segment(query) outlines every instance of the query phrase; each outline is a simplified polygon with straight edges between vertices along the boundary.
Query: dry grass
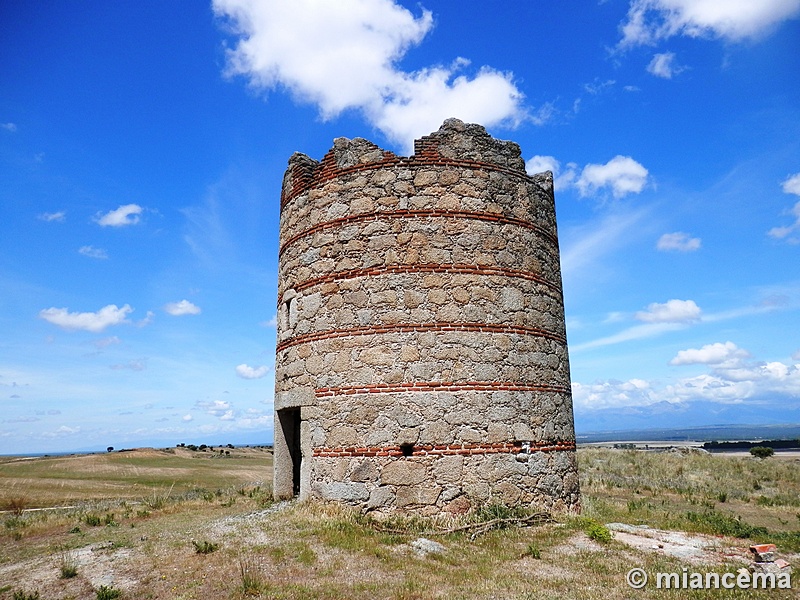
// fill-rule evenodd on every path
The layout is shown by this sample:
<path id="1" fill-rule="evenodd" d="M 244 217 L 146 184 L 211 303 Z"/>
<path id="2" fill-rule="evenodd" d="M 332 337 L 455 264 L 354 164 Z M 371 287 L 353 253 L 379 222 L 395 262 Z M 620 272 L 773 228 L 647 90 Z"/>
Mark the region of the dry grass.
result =
<path id="1" fill-rule="evenodd" d="M 186 468 L 185 460 L 201 470 L 177 480 L 171 497 L 154 507 L 141 502 L 139 483 L 128 485 L 129 500 L 103 499 L 77 509 L 6 514 L 6 525 L 0 529 L 0 600 L 12 600 L 14 591 L 39 592 L 44 599 L 94 599 L 100 586 L 121 590 L 123 599 L 364 599 L 412 600 L 437 598 L 602 600 L 687 598 L 780 599 L 797 597 L 792 591 L 718 591 L 630 590 L 623 576 L 634 565 L 650 571 L 680 571 L 686 563 L 659 553 L 587 536 L 597 524 L 618 521 L 702 531 L 715 527 L 713 519 L 692 521 L 687 514 L 721 514 L 745 524 L 768 528 L 770 536 L 800 529 L 797 507 L 780 499 L 798 492 L 798 463 L 711 456 L 676 456 L 593 449 L 580 451 L 585 509 L 582 518 L 559 516 L 560 523 L 492 530 L 471 540 L 469 532 L 435 536 L 446 547 L 442 554 L 417 555 L 410 544 L 422 530 L 457 525 L 457 520 L 393 519 L 388 533 L 366 517 L 340 506 L 317 503 L 271 505 L 265 485 L 227 485 L 228 460 L 212 461 L 173 456 L 185 463 L 173 463 L 158 454 L 138 457 L 138 469 Z M 751 538 L 717 537 L 722 552 L 700 570 L 735 571 L 741 563 L 724 561 L 723 553 L 745 555 Z M 269 455 L 244 459 L 253 471 L 270 472 Z M 74 578 L 59 577 L 66 551 L 78 574 Z M 196 553 L 192 539 L 219 545 L 215 553 Z M 489 519 L 505 513 L 503 507 L 493 507 L 469 519 Z M 90 512 L 101 517 L 101 525 L 87 526 L 85 516 Z M 211 486 L 211 465 L 224 486 Z M 164 477 L 152 483 L 165 492 L 169 487 Z M 777 500 L 771 505 L 758 500 L 761 494 Z M 120 466 L 111 456 L 98 455 L 112 465 Z M 750 491 L 756 478 L 762 489 Z M 196 482 L 204 482 L 204 491 L 197 492 Z M 61 504 L 54 493 L 50 501 Z"/>

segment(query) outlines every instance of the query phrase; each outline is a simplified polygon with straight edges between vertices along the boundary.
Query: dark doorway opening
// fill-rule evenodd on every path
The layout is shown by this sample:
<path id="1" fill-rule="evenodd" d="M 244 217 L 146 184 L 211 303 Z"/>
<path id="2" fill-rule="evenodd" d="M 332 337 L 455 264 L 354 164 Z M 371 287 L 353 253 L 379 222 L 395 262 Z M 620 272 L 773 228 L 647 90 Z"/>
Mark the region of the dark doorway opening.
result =
<path id="1" fill-rule="evenodd" d="M 279 410 L 280 423 L 291 461 L 292 469 L 293 495 L 298 495 L 300 492 L 300 476 L 302 460 L 301 445 L 301 436 L 300 431 L 301 421 L 299 408 Z"/>

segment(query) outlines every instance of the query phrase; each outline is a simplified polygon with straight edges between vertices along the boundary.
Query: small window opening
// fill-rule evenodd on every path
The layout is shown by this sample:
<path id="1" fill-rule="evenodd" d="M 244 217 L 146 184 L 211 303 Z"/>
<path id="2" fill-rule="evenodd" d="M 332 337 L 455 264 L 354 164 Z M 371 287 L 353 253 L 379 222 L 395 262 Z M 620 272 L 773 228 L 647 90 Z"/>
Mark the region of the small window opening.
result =
<path id="1" fill-rule="evenodd" d="M 413 454 L 414 449 L 414 445 L 409 443 L 405 443 L 400 445 L 400 449 L 402 453 L 403 456 L 412 456 Z"/>

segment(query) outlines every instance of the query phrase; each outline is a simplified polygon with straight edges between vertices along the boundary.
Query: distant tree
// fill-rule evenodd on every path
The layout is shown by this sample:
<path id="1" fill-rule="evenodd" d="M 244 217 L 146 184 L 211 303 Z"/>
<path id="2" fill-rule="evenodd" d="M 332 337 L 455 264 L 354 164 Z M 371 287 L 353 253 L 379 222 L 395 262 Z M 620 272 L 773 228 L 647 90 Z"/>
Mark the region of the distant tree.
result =
<path id="1" fill-rule="evenodd" d="M 226 447 L 230 449 L 234 449 L 234 446 L 233 445 L 229 443 Z"/>
<path id="2" fill-rule="evenodd" d="M 774 451 L 772 447 L 762 446 L 755 446 L 750 449 L 750 454 L 755 457 L 762 459 L 766 459 L 774 454 Z"/>
<path id="3" fill-rule="evenodd" d="M 108 448 L 107 446 L 107 452 L 111 452 L 115 449 L 114 448 L 113 446 L 109 446 Z"/>

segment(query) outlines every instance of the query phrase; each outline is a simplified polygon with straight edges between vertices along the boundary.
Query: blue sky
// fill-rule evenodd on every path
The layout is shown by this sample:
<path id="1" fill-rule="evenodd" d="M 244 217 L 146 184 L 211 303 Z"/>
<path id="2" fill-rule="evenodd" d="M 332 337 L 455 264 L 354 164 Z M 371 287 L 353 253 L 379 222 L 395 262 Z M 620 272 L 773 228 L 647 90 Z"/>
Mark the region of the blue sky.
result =
<path id="1" fill-rule="evenodd" d="M 484 124 L 494 136 L 519 142 L 530 171 L 554 170 L 577 429 L 583 431 L 729 423 L 799 423 L 800 411 L 800 1 L 628 0 L 496 3 L 460 2 L 217 0 L 212 5 L 189 1 L 8 3 L 0 5 L 0 386 L 0 453 L 191 443 L 253 443 L 271 440 L 279 189 L 288 158 L 296 150 L 321 159 L 336 137 L 365 137 L 400 154 L 450 116 Z"/>

